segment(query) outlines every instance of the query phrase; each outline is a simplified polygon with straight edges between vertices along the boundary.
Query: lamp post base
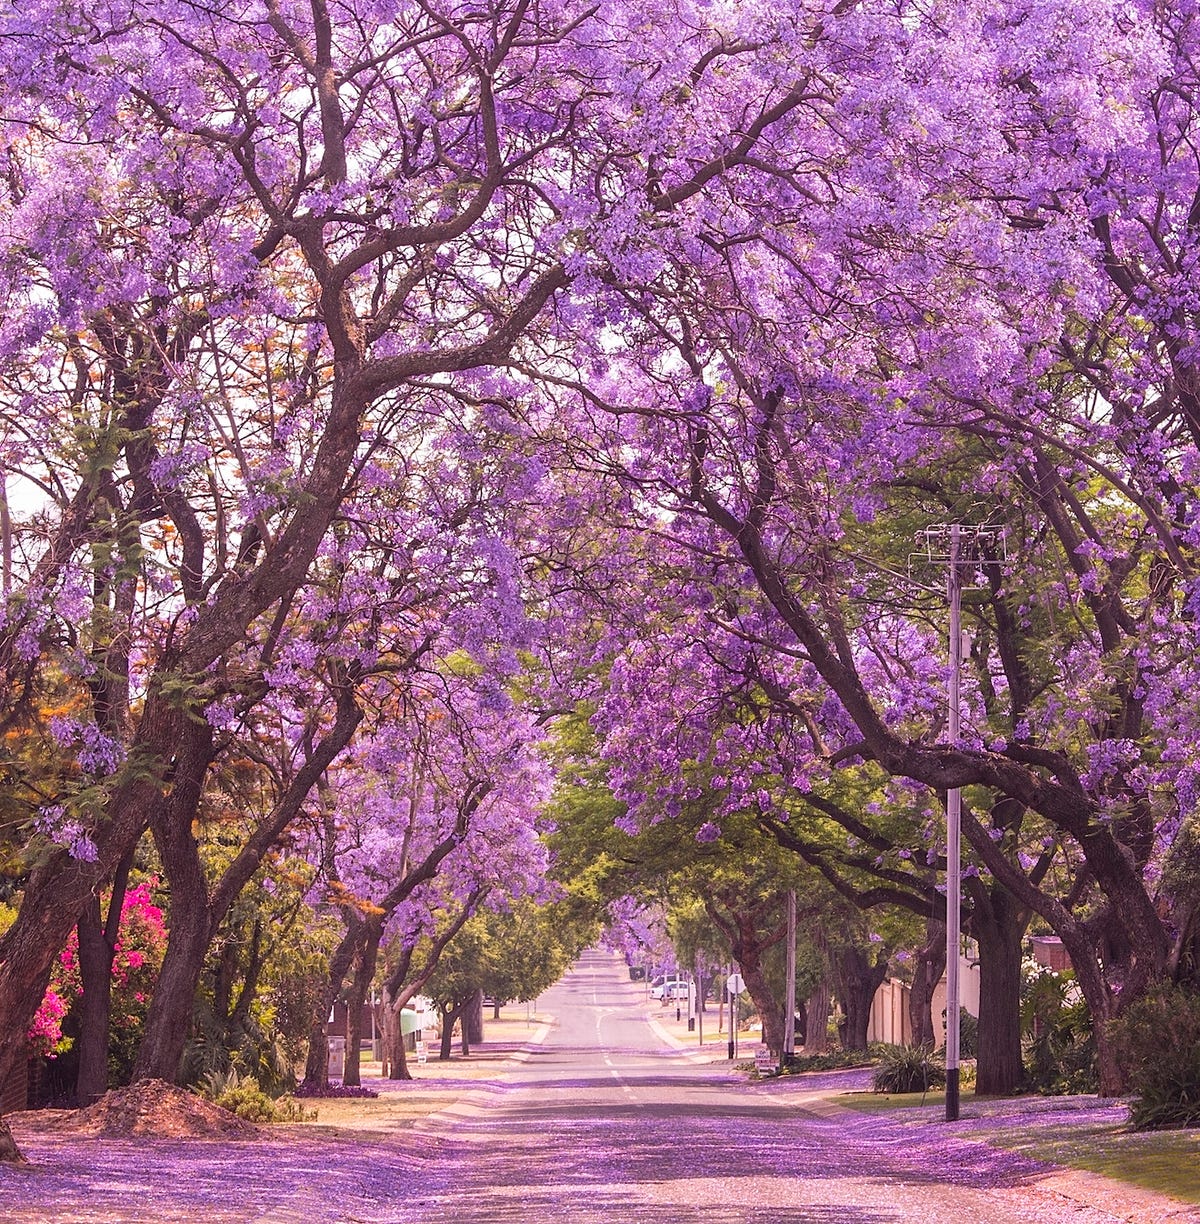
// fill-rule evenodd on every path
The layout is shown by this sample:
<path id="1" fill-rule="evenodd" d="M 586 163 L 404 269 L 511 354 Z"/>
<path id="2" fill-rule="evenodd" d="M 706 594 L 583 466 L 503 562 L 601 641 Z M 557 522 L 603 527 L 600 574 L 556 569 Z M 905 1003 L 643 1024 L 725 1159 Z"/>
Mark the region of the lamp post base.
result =
<path id="1" fill-rule="evenodd" d="M 959 1117 L 959 1103 L 960 1071 L 958 1067 L 947 1069 L 946 1096 L 946 1121 L 957 1121 Z"/>

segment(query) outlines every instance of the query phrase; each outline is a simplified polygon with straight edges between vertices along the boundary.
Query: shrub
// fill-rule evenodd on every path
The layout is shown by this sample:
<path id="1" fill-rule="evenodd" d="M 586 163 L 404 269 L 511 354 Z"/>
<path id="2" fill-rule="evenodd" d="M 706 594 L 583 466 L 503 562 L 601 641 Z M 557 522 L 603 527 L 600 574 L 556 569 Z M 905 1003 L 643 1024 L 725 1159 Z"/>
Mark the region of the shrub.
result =
<path id="1" fill-rule="evenodd" d="M 1174 985 L 1163 985 L 1130 1006 L 1123 1016 L 1109 1024 L 1108 1033 L 1134 1099 L 1130 1108 L 1130 1121 L 1135 1130 L 1168 1129 L 1200 1125 L 1200 993 Z"/>
<path id="2" fill-rule="evenodd" d="M 1058 973 L 1043 970 L 1024 984 L 1022 1007 L 1023 1049 L 1025 1068 L 1030 1088 L 1044 1095 L 1059 1095 L 1095 1092 L 1098 1086 L 1095 1043 L 1091 1013 L 1079 990 L 1073 972 Z"/>
<path id="3" fill-rule="evenodd" d="M 212 1071 L 204 1079 L 204 1092 L 207 1097 L 244 1120 L 257 1123 L 313 1121 L 317 1116 L 316 1110 L 307 1110 L 291 1096 L 273 1099 L 252 1079 L 240 1076 L 236 1069 L 226 1071 Z"/>
<path id="4" fill-rule="evenodd" d="M 960 1009 L 959 1053 L 961 1058 L 968 1059 L 977 1057 L 978 1049 L 978 1019 L 964 1007 Z"/>
<path id="5" fill-rule="evenodd" d="M 931 1088 L 944 1086 L 946 1082 L 945 1068 L 938 1056 L 922 1046 L 903 1045 L 886 1047 L 880 1062 L 873 1075 L 872 1086 L 876 1093 L 902 1093 L 925 1092 Z"/>
<path id="6" fill-rule="evenodd" d="M 256 1123 L 272 1122 L 277 1120 L 274 1101 L 253 1081 L 244 1081 L 225 1089 L 216 1099 L 216 1103 L 244 1120 Z"/>

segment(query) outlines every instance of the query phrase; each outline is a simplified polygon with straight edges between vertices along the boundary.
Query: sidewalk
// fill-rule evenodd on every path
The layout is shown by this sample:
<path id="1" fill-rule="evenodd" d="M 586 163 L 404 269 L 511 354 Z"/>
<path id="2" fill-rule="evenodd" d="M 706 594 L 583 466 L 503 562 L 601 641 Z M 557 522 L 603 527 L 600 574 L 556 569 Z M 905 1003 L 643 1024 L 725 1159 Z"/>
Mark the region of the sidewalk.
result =
<path id="1" fill-rule="evenodd" d="M 707 1011 L 696 1016 L 694 1027 L 689 1031 L 686 1003 L 668 1002 L 665 1006 L 658 1000 L 651 998 L 647 990 L 646 1014 L 652 1029 L 661 1040 L 684 1053 L 692 1061 L 704 1063 L 723 1062 L 729 1065 L 728 1042 L 728 1012 L 720 1013 L 716 1004 L 710 1004 Z M 752 1031 L 744 1030 L 739 1032 L 736 1062 L 753 1061 L 755 1052 L 760 1046 L 759 1033 Z"/>
<path id="2" fill-rule="evenodd" d="M 503 1090 L 514 1066 L 531 1058 L 530 1050 L 546 1039 L 553 1017 L 515 1005 L 498 1020 L 484 1016 L 484 1042 L 472 1044 L 470 1055 L 463 1057 L 459 1040 L 454 1041 L 450 1060 L 440 1061 L 437 1041 L 427 1044 L 427 1060 L 421 1063 L 410 1051 L 407 1062 L 411 1080 L 383 1079 L 381 1062 L 364 1059 L 360 1065 L 361 1087 L 379 1095 L 375 1099 L 362 1097 L 303 1098 L 302 1105 L 318 1112 L 315 1121 L 282 1125 L 347 1137 L 358 1131 L 380 1132 L 430 1128 L 431 1121 L 483 1099 L 486 1094 Z"/>
<path id="3" fill-rule="evenodd" d="M 862 1068 L 772 1077 L 760 1081 L 761 1090 L 788 1108 L 814 1114 L 833 1123 L 889 1130 L 914 1147 L 932 1142 L 936 1146 L 959 1144 L 1001 1153 L 1012 1145 L 997 1142 L 1018 1127 L 1045 1131 L 1048 1138 L 1075 1128 L 1105 1130 L 1118 1126 L 1123 1106 L 1094 1098 L 1022 1097 L 968 1102 L 958 1123 L 945 1123 L 942 1105 L 898 1109 L 891 1114 L 861 1112 L 837 1100 L 845 1094 L 870 1090 L 871 1070 Z M 1200 1222 L 1200 1208 L 1116 1178 L 1052 1163 L 1039 1184 L 1082 1215 L 1095 1206 L 1130 1224 L 1179 1224 Z M 703 1046 L 696 1031 L 689 1032 L 685 1015 L 678 1021 L 673 1004 L 663 1009 L 656 999 L 648 1004 L 649 1023 L 659 1036 L 693 1061 L 723 1064 L 727 1068 L 750 1061 L 761 1045 L 758 1032 L 739 1032 L 739 1049 L 734 1064 L 729 1063 L 726 1031 L 710 1037 L 709 1018 L 716 1030 L 716 1011 L 705 1016 Z"/>

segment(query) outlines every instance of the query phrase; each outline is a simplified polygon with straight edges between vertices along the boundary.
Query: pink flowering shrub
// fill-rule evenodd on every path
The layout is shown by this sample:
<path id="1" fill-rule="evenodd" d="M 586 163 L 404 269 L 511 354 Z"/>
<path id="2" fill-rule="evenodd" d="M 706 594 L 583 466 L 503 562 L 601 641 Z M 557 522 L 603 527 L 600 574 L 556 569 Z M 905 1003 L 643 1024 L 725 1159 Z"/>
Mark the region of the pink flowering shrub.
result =
<path id="1" fill-rule="evenodd" d="M 110 1063 L 119 1078 L 125 1065 L 131 1063 L 143 1027 L 153 988 L 166 949 L 167 933 L 161 909 L 151 899 L 152 881 L 145 881 L 128 890 L 123 902 L 112 968 L 112 1004 L 110 1022 Z M 74 930 L 55 962 L 49 986 L 27 1034 L 33 1054 L 54 1058 L 68 1051 L 73 1043 L 68 1016 L 82 989 L 78 959 L 78 938 Z"/>

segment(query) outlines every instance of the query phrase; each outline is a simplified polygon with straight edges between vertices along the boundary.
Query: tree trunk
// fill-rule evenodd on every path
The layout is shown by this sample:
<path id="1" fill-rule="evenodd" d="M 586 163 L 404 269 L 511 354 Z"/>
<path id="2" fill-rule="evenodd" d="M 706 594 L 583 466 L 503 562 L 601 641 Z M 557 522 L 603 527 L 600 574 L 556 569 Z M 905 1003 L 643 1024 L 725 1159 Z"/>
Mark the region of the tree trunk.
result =
<path id="1" fill-rule="evenodd" d="M 383 1073 L 388 1078 L 395 1080 L 409 1080 L 413 1077 L 407 1066 L 406 1054 L 403 1037 L 401 1033 L 401 1019 L 400 1014 L 402 1003 L 394 1000 L 385 987 L 383 1001 L 380 1011 L 382 1030 L 382 1040 L 385 1069 Z"/>
<path id="2" fill-rule="evenodd" d="M 1118 1015 L 1116 1001 L 1104 978 L 1097 944 L 1081 924 L 1064 923 L 1056 929 L 1069 955 L 1078 983 L 1092 1016 L 1092 1029 L 1096 1045 L 1098 1084 L 1098 1096 L 1109 1097 L 1124 1095 L 1127 1088 L 1126 1075 L 1116 1057 L 1107 1034 L 1108 1023 Z"/>
<path id="3" fill-rule="evenodd" d="M 331 958 L 325 987 L 315 1006 L 310 1029 L 310 1043 L 304 1078 L 305 1085 L 315 1085 L 322 1091 L 328 1087 L 328 1039 L 325 1029 L 327 1018 L 331 1013 L 351 966 L 361 949 L 361 941 L 366 937 L 366 923 L 351 916 L 348 922 L 348 928 Z"/>
<path id="4" fill-rule="evenodd" d="M 1029 916 L 1008 893 L 998 886 L 975 890 L 976 894 L 986 892 L 986 900 L 973 894 L 972 933 L 978 942 L 980 954 L 980 1013 L 978 1018 L 976 1094 L 983 1096 L 1006 1096 L 1018 1091 L 1024 1079 L 1020 1023 L 1020 999 L 1022 943 Z"/>
<path id="5" fill-rule="evenodd" d="M 79 1060 L 75 1093 L 77 1105 L 86 1108 L 108 1090 L 108 1050 L 111 1014 L 112 969 L 132 855 L 128 854 L 122 859 L 113 881 L 107 916 L 102 916 L 100 897 L 95 894 L 77 923 L 81 996 L 78 1005 L 79 1028 L 78 1047 Z"/>
<path id="6" fill-rule="evenodd" d="M 318 1020 L 314 1017 L 310 1030 L 310 1034 L 303 1082 L 305 1086 L 318 1092 L 325 1092 L 329 1086 L 328 1066 L 329 1060 L 329 1043 L 324 1019 Z"/>
<path id="7" fill-rule="evenodd" d="M 454 1026 L 461 1012 L 461 1005 L 447 1004 L 438 1008 L 442 1018 L 442 1026 L 439 1056 L 439 1061 L 449 1061 L 451 1057 Z"/>
<path id="8" fill-rule="evenodd" d="M 347 1016 L 344 1063 L 342 1082 L 345 1086 L 361 1086 L 362 1007 L 365 999 L 365 993 L 359 996 L 357 982 L 351 985 L 347 1007 Z"/>
<path id="9" fill-rule="evenodd" d="M 937 1032 L 932 1013 L 934 992 L 945 971 L 946 961 L 946 928 L 944 923 L 930 919 L 926 927 L 927 943 L 917 951 L 909 1000 L 909 1015 L 913 1044 L 931 1051 L 935 1049 L 937 1042 Z"/>
<path id="10" fill-rule="evenodd" d="M 783 1048 L 782 1009 L 767 981 L 762 964 L 762 953 L 783 940 L 788 930 L 785 922 L 768 932 L 760 931 L 758 924 L 768 908 L 762 904 L 741 908 L 736 901 L 727 904 L 727 913 L 718 908 L 718 898 L 710 897 L 705 900 L 705 911 L 725 936 L 748 991 L 762 1019 L 763 1042 L 769 1049 L 781 1053 Z"/>
<path id="11" fill-rule="evenodd" d="M 98 894 L 92 900 L 77 926 L 81 995 L 77 1004 L 79 1031 L 77 1039 L 78 1064 L 75 1089 L 75 1100 L 78 1107 L 86 1107 L 100 1098 L 108 1089 L 108 1048 L 111 1012 L 112 967 L 116 946 L 107 940 L 101 913 L 101 903 Z"/>
<path id="12" fill-rule="evenodd" d="M 844 1011 L 844 1019 L 841 1026 L 841 1038 L 843 1047 L 848 1050 L 866 1050 L 871 1007 L 874 996 L 887 971 L 887 957 L 884 953 L 873 958 L 856 947 L 846 946 L 836 956 L 838 971 L 838 996 Z"/>
<path id="13" fill-rule="evenodd" d="M 828 1028 L 832 992 L 827 975 L 823 976 L 806 1002 L 806 1021 L 804 1047 L 805 1052 L 809 1054 L 818 1054 L 827 1052 L 830 1046 Z"/>
<path id="14" fill-rule="evenodd" d="M 483 991 L 478 989 L 468 1002 L 464 1018 L 463 1026 L 464 1040 L 476 1045 L 480 1044 L 484 1041 L 483 1030 Z M 464 1047 L 464 1053 L 468 1052 Z"/>
<path id="15" fill-rule="evenodd" d="M 8 1125 L 2 1117 L 0 1117 L 0 1163 L 21 1164 L 27 1163 L 25 1158 L 21 1153 L 14 1140 Z"/>
<path id="16" fill-rule="evenodd" d="M 173 1084 L 180 1072 L 183 1055 L 191 1029 L 194 1000 L 209 946 L 207 901 L 202 878 L 191 876 L 189 888 L 179 872 L 171 879 L 170 932 L 164 961 L 158 977 L 143 1037 L 134 1065 L 132 1080 L 159 1079 Z M 201 888 L 199 895 L 193 890 L 196 884 Z"/>
<path id="17" fill-rule="evenodd" d="M 368 922 L 356 960 L 349 994 L 344 1085 L 361 1086 L 362 1016 L 371 982 L 374 977 L 379 943 L 383 928 L 371 929 Z"/>
<path id="18" fill-rule="evenodd" d="M 208 886 L 193 828 L 205 777 L 215 754 L 214 734 L 209 724 L 190 722 L 180 737 L 172 791 L 166 803 L 150 819 L 151 830 L 170 885 L 169 928 L 167 947 L 132 1074 L 133 1081 L 160 1079 L 173 1084 L 178 1076 L 191 1025 L 194 1002 L 212 934 Z"/>
<path id="19" fill-rule="evenodd" d="M 408 1064 L 408 1053 L 405 1039 L 401 1036 L 397 1043 L 396 1058 L 392 1068 L 390 1078 L 397 1080 L 410 1080 L 414 1078 Z"/>
<path id="20" fill-rule="evenodd" d="M 747 989 L 762 1020 L 762 1042 L 772 1051 L 781 1052 L 783 1048 L 782 1009 L 766 978 L 757 949 L 748 952 L 743 948 L 743 958 L 737 962 Z"/>

